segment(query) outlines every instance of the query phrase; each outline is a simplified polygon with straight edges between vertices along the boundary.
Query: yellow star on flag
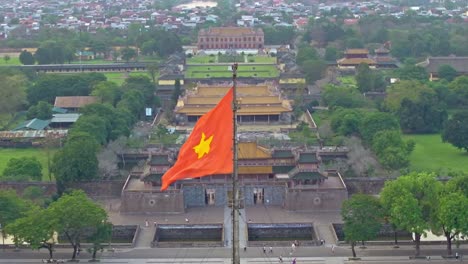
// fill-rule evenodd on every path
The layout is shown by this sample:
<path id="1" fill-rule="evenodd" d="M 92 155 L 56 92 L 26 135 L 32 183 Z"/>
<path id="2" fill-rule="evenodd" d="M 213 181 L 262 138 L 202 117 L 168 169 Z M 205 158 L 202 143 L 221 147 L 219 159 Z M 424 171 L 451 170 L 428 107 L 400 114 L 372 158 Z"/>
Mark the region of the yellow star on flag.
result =
<path id="1" fill-rule="evenodd" d="M 202 131 L 202 136 L 200 142 L 197 146 L 193 147 L 194 151 L 198 154 L 198 159 L 202 158 L 204 155 L 209 153 L 210 151 L 210 145 L 212 141 L 213 137 L 213 135 L 210 137 L 205 141 L 206 136 Z"/>

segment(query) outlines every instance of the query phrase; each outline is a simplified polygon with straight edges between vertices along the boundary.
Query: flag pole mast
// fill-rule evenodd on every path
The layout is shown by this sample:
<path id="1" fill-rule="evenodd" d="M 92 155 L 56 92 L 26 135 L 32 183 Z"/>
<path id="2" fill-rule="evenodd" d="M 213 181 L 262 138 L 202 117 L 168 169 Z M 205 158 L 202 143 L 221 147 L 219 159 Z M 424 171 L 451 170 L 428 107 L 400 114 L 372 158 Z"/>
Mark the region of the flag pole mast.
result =
<path id="1" fill-rule="evenodd" d="M 234 63 L 232 67 L 233 75 L 233 100 L 232 104 L 233 116 L 233 163 L 232 186 L 232 264 L 240 264 L 239 247 L 239 201 L 238 178 L 238 152 L 237 129 L 237 111 L 239 108 L 237 100 L 236 92 L 237 80 L 237 72 L 238 64 Z"/>

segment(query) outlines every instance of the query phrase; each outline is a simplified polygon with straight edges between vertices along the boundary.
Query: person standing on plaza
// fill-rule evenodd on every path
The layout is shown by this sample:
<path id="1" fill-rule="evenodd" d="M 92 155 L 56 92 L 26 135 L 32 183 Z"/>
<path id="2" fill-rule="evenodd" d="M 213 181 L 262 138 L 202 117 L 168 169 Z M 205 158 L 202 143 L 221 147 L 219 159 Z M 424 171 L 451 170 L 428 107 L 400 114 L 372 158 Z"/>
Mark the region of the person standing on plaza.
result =
<path id="1" fill-rule="evenodd" d="M 269 253 L 273 253 L 273 249 L 271 245 L 269 248 Z"/>

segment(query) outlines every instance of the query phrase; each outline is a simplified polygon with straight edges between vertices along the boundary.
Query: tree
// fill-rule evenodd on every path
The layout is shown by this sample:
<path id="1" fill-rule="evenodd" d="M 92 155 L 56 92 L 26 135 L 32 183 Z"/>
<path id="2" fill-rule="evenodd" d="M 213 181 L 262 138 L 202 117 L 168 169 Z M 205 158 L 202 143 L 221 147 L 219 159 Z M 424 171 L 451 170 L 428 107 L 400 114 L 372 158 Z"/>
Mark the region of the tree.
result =
<path id="1" fill-rule="evenodd" d="M 310 60 L 307 60 L 302 63 L 302 70 L 304 71 L 306 80 L 308 84 L 312 84 L 316 81 L 321 79 L 324 75 L 326 70 L 326 64 L 321 60 L 314 59 Z"/>
<path id="2" fill-rule="evenodd" d="M 425 68 L 420 66 L 416 66 L 412 64 L 405 64 L 400 69 L 396 70 L 397 75 L 400 80 L 412 80 L 423 81 L 427 81 L 429 77 L 427 72 Z"/>
<path id="3" fill-rule="evenodd" d="M 89 116 L 97 116 L 105 121 L 107 132 L 107 140 L 114 140 L 120 136 L 128 136 L 130 133 L 130 129 L 134 122 L 134 118 L 132 118 L 131 113 L 124 109 L 120 108 L 115 108 L 110 105 L 106 104 L 88 104 L 79 111 L 84 115 Z"/>
<path id="4" fill-rule="evenodd" d="M 3 176 L 10 177 L 8 178 L 14 179 L 15 177 L 26 178 L 38 181 L 42 180 L 42 166 L 40 162 L 34 157 L 24 157 L 20 158 L 11 158 L 8 162 L 6 167 L 3 172 Z"/>
<path id="5" fill-rule="evenodd" d="M 42 120 L 46 120 L 51 118 L 52 116 L 52 105 L 44 101 L 39 101 L 37 104 L 32 106 L 28 109 L 27 116 L 30 119 L 37 118 Z"/>
<path id="6" fill-rule="evenodd" d="M 121 89 L 116 83 L 109 81 L 103 81 L 105 82 L 100 82 L 96 84 L 93 88 L 93 90 L 91 93 L 92 96 L 96 96 L 100 98 L 102 103 L 107 103 L 113 105 L 111 106 L 115 106 L 117 102 L 120 98 L 122 94 L 122 90 Z"/>
<path id="7" fill-rule="evenodd" d="M 468 111 L 464 110 L 454 114 L 451 119 L 446 122 L 442 131 L 442 138 L 443 142 L 448 142 L 458 148 L 463 150 L 468 151 Z"/>
<path id="8" fill-rule="evenodd" d="M 137 76 L 131 76 L 126 79 L 121 88 L 125 91 L 135 90 L 140 91 L 145 99 L 145 103 L 149 106 L 153 106 L 155 103 L 155 84 L 146 76 L 141 75 Z"/>
<path id="9" fill-rule="evenodd" d="M 12 58 L 8 55 L 4 55 L 3 60 L 4 58 L 4 60 L 7 65 L 8 61 Z"/>
<path id="10" fill-rule="evenodd" d="M 97 142 L 102 145 L 106 144 L 108 140 L 111 129 L 111 125 L 109 121 L 100 117 L 100 116 L 93 114 L 89 115 L 83 115 L 74 123 L 72 127 L 69 131 L 69 134 L 72 135 L 76 133 L 86 133 L 94 137 Z"/>
<path id="11" fill-rule="evenodd" d="M 44 189 L 38 186 L 29 186 L 23 190 L 22 197 L 29 200 L 33 201 L 36 204 L 40 206 L 42 206 L 44 203 L 45 198 L 44 194 Z"/>
<path id="12" fill-rule="evenodd" d="M 350 108 L 357 108 L 369 106 L 370 102 L 361 94 L 355 89 L 351 87 L 344 86 L 326 85 L 324 93 L 323 91 L 322 99 L 327 106 L 332 109 L 337 107 Z"/>
<path id="13" fill-rule="evenodd" d="M 6 227 L 8 233 L 13 235 L 16 246 L 27 242 L 31 248 L 34 249 L 46 248 L 49 252 L 49 259 L 53 259 L 53 247 L 57 242 L 54 237 L 55 233 L 56 223 L 52 218 L 48 209 L 34 209 L 27 216 L 16 220 L 14 223 L 10 224 Z"/>
<path id="14" fill-rule="evenodd" d="M 341 135 L 347 136 L 359 133 L 359 127 L 362 119 L 363 113 L 357 109 L 353 109 L 337 108 L 333 113 L 331 119 L 331 126 L 333 130 L 337 133 Z"/>
<path id="15" fill-rule="evenodd" d="M 334 62 L 339 58 L 338 51 L 335 47 L 331 47 L 330 46 L 326 47 L 324 58 L 326 61 L 330 61 Z"/>
<path id="16" fill-rule="evenodd" d="M 93 233 L 89 239 L 92 244 L 91 252 L 92 254 L 92 260 L 96 260 L 96 255 L 97 251 L 101 250 L 101 252 L 104 248 L 103 244 L 107 242 L 111 239 L 112 233 L 112 224 L 107 222 L 106 222 L 98 224 L 99 225 L 95 227 L 95 229 Z"/>
<path id="17" fill-rule="evenodd" d="M 364 116 L 360 128 L 360 132 L 361 136 L 366 142 L 370 143 L 377 132 L 387 130 L 399 130 L 400 128 L 397 120 L 392 114 L 383 112 L 372 112 Z"/>
<path id="18" fill-rule="evenodd" d="M 386 85 L 385 81 L 384 81 L 382 76 L 379 72 L 371 70 L 369 67 L 366 63 L 361 63 L 357 68 L 357 73 L 355 77 L 359 91 L 362 93 L 365 93 L 371 91 L 385 91 Z"/>
<path id="19" fill-rule="evenodd" d="M 437 71 L 438 76 L 440 79 L 444 79 L 450 82 L 454 80 L 457 77 L 458 73 L 457 72 L 452 66 L 448 65 L 441 65 L 438 69 L 438 73 Z"/>
<path id="20" fill-rule="evenodd" d="M 373 136 L 372 143 L 372 149 L 378 157 L 381 164 L 385 169 L 390 170 L 395 170 L 409 166 L 409 156 L 412 151 L 414 147 L 414 141 L 404 142 L 402 139 L 400 131 L 396 130 L 384 130 L 378 132 Z"/>
<path id="21" fill-rule="evenodd" d="M 26 101 L 26 95 L 25 90 L 26 84 L 26 80 L 24 76 L 19 74 L 13 75 L 0 74 L 0 114 L 4 114 L 13 115 Z"/>
<path id="22" fill-rule="evenodd" d="M 366 63 L 361 63 L 357 68 L 357 73 L 355 77 L 359 91 L 362 93 L 364 93 L 372 90 L 373 86 L 373 75 L 372 71 Z"/>
<path id="23" fill-rule="evenodd" d="M 107 215 L 105 210 L 88 198 L 84 192 L 75 190 L 68 194 L 64 194 L 56 201 L 51 204 L 48 209 L 49 210 L 54 221 L 54 225 L 58 233 L 64 234 L 73 248 L 72 260 L 76 259 L 76 254 L 82 238 L 90 229 L 95 230 L 107 220 Z"/>
<path id="24" fill-rule="evenodd" d="M 357 241 L 367 241 L 375 238 L 380 230 L 382 218 L 382 210 L 378 199 L 369 195 L 359 194 L 354 194 L 349 200 L 344 201 L 341 211 L 342 219 L 343 217 L 344 226 L 343 230 L 345 235 L 345 239 L 350 242 L 354 259 L 356 257 L 355 246 Z"/>
<path id="25" fill-rule="evenodd" d="M 128 110 L 137 120 L 139 118 L 144 110 L 144 99 L 143 95 L 140 91 L 136 90 L 132 90 L 125 92 L 122 97 L 122 100 L 117 104 L 117 108 L 120 109 L 124 109 Z"/>
<path id="26" fill-rule="evenodd" d="M 318 55 L 316 50 L 312 47 L 309 45 L 301 45 L 298 50 L 296 57 L 296 60 L 297 64 L 302 66 L 302 65 L 305 61 L 312 60 L 316 60 L 318 59 Z"/>
<path id="27" fill-rule="evenodd" d="M 464 197 L 468 197 L 468 174 L 464 174 L 460 175 L 457 175 L 453 177 L 447 183 L 446 187 L 449 193 L 450 192 L 460 192 L 466 196 Z"/>
<path id="28" fill-rule="evenodd" d="M 456 106 L 463 108 L 465 108 L 468 104 L 468 76 L 461 76 L 456 78 L 448 84 L 448 89 L 449 87 L 450 94 L 454 96 Z"/>
<path id="29" fill-rule="evenodd" d="M 58 193 L 62 193 L 69 183 L 85 180 L 90 180 L 97 177 L 98 167 L 98 161 L 96 156 L 99 146 L 94 137 L 86 133 L 77 133 L 73 135 L 69 135 L 66 145 L 54 155 L 52 166 L 52 171 L 56 177 Z"/>
<path id="30" fill-rule="evenodd" d="M 24 50 L 20 53 L 19 57 L 19 61 L 24 65 L 34 65 L 35 63 L 35 59 L 31 52 L 27 51 L 28 50 Z"/>
<path id="31" fill-rule="evenodd" d="M 124 48 L 119 52 L 121 52 L 121 56 L 123 60 L 124 60 L 128 63 L 131 59 L 134 59 L 137 55 L 136 51 L 134 49 L 130 48 L 126 47 L 128 48 Z"/>
<path id="32" fill-rule="evenodd" d="M 420 239 L 422 235 L 426 233 L 430 226 L 435 221 L 435 212 L 438 205 L 438 193 L 441 189 L 440 181 L 439 183 L 433 174 L 421 173 L 413 173 L 407 175 L 401 176 L 395 180 L 386 182 L 380 196 L 382 204 L 387 213 L 390 217 L 390 222 L 394 224 L 398 228 L 405 230 L 414 234 L 416 248 L 415 255 L 420 256 Z"/>
<path id="33" fill-rule="evenodd" d="M 417 102 L 422 93 L 434 94 L 434 91 L 422 83 L 414 80 L 408 81 L 400 81 L 391 85 L 387 90 L 387 96 L 385 100 L 385 108 L 393 112 L 397 112 L 401 106 L 403 99 L 408 99 Z"/>
<path id="34" fill-rule="evenodd" d="M 448 116 L 445 104 L 439 102 L 436 94 L 432 91 L 429 93 L 424 91 L 420 95 L 418 99 L 414 100 L 404 98 L 397 113 L 402 130 L 408 133 L 433 133 L 441 130 Z"/>
<path id="35" fill-rule="evenodd" d="M 0 223 L 3 227 L 7 226 L 12 223 L 17 219 L 26 216 L 27 212 L 33 208 L 32 204 L 26 200 L 22 199 L 18 196 L 14 190 L 0 190 Z M 2 236 L 5 237 L 8 231 L 4 228 L 2 228 Z"/>
<path id="36" fill-rule="evenodd" d="M 159 67 L 158 63 L 150 63 L 152 64 L 147 64 L 146 68 L 151 77 L 151 79 L 154 85 L 156 85 L 156 80 L 159 68 Z"/>
<path id="37" fill-rule="evenodd" d="M 441 226 L 443 233 L 446 238 L 447 242 L 447 255 L 452 255 L 452 240 L 456 237 L 460 235 L 468 235 L 468 221 L 465 220 L 468 219 L 468 211 L 463 209 L 468 207 L 468 197 L 464 195 L 460 192 L 442 192 L 440 196 L 439 205 L 436 215 L 437 219 L 437 224 Z"/>

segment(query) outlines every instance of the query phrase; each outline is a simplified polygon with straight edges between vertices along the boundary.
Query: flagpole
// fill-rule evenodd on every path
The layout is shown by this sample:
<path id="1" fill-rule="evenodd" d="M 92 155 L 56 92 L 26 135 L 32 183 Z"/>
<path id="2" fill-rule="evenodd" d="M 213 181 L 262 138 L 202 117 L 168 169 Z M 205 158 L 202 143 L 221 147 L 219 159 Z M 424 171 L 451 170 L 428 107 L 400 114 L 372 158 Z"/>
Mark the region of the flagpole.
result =
<path id="1" fill-rule="evenodd" d="M 237 115 L 238 105 L 236 93 L 237 79 L 237 72 L 238 64 L 234 63 L 232 67 L 233 75 L 233 100 L 232 104 L 233 116 L 233 163 L 232 186 L 232 264 L 240 264 L 239 247 L 239 201 L 238 178 L 238 172 L 237 168 L 238 162 L 238 153 L 237 130 Z"/>

